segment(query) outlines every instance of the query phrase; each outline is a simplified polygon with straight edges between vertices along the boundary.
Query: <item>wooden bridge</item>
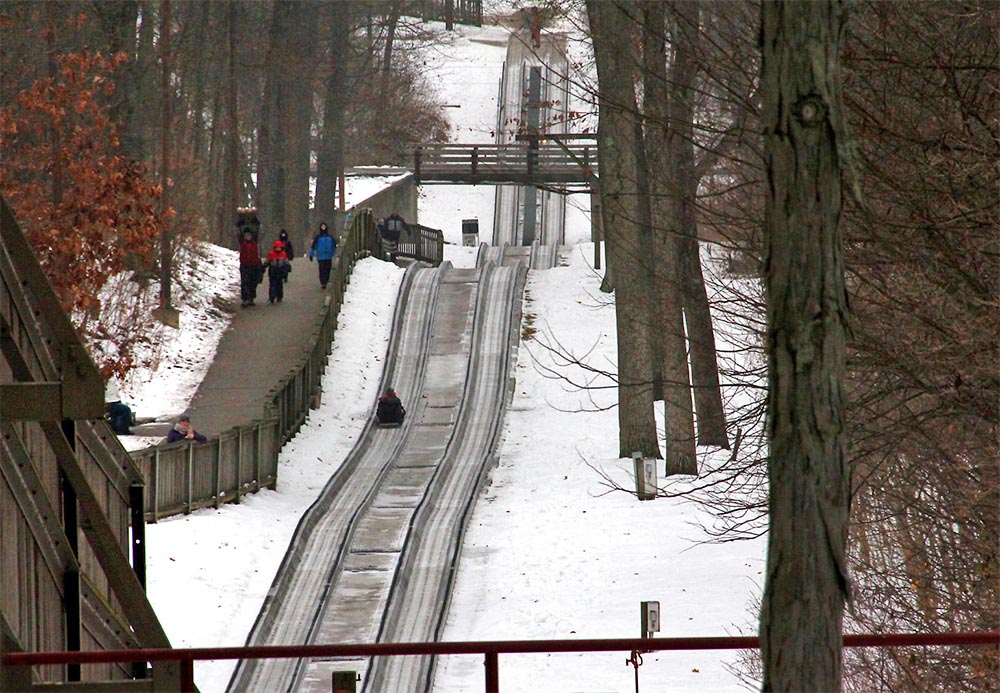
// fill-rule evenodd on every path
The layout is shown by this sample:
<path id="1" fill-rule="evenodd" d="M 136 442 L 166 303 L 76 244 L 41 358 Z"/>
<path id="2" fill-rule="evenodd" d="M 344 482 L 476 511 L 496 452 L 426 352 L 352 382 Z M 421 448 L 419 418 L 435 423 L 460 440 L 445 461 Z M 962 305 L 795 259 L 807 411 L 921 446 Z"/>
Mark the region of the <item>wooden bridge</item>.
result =
<path id="1" fill-rule="evenodd" d="M 597 148 L 592 141 L 585 144 L 548 141 L 533 138 L 529 141 L 510 144 L 422 144 L 414 149 L 413 170 L 417 184 L 438 183 L 509 183 L 525 185 L 562 185 L 584 190 L 596 188 Z"/>

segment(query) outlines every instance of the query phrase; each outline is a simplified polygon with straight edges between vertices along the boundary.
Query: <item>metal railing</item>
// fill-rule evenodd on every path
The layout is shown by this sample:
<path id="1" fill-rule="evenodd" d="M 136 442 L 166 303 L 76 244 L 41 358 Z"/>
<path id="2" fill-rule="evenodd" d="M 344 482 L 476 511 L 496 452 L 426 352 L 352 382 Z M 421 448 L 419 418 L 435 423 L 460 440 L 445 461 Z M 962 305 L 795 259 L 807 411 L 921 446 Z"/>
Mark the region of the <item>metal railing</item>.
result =
<path id="1" fill-rule="evenodd" d="M 23 684 L 25 690 L 46 691 L 44 683 L 32 687 L 29 667 L 75 663 L 150 662 L 178 663 L 178 678 L 174 687 L 170 681 L 156 681 L 155 690 L 166 690 L 165 686 L 186 693 L 195 691 L 193 668 L 195 661 L 220 660 L 294 658 L 335 658 L 426 655 L 482 655 L 485 659 L 485 693 L 499 693 L 499 654 L 604 652 L 633 652 L 758 649 L 760 640 L 752 635 L 731 637 L 646 638 L 566 640 L 531 640 L 358 644 L 220 648 L 150 649 L 89 652 L 4 653 L 0 659 L 0 666 L 10 669 L 4 674 L 15 684 Z M 920 634 L 860 634 L 843 636 L 843 647 L 983 646 L 1000 646 L 1000 631 Z M 137 683 L 135 688 L 116 687 L 115 691 L 154 690 L 149 679 Z"/>

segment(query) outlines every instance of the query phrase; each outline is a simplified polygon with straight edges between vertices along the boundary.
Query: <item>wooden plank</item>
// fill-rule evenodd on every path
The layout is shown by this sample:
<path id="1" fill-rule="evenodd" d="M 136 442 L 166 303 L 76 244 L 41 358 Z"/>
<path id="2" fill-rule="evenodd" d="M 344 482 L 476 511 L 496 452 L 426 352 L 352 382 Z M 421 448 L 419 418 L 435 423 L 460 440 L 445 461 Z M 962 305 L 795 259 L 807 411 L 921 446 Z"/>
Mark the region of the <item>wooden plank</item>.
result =
<path id="1" fill-rule="evenodd" d="M 4 454 L 0 458 L 0 472 L 11 488 L 12 494 L 32 534 L 34 541 L 52 576 L 56 579 L 67 570 L 79 570 L 76 559 L 71 551 L 57 512 L 45 490 L 37 471 L 14 427 L 5 420 L 0 426 L 2 433 Z"/>
<path id="2" fill-rule="evenodd" d="M 0 418 L 6 421 L 19 420 L 37 421 L 46 420 L 59 421 L 62 417 L 62 389 L 60 383 L 44 382 L 25 382 L 0 385 Z"/>
<path id="3" fill-rule="evenodd" d="M 0 196 L 0 239 L 14 266 L 21 290 L 33 298 L 33 307 L 41 324 L 51 331 L 53 359 L 58 368 L 63 389 L 60 411 L 62 418 L 77 419 L 101 418 L 104 414 L 104 381 L 66 316 L 48 279 L 42 271 L 29 244 L 21 232 L 11 210 L 4 199 Z"/>
<path id="4" fill-rule="evenodd" d="M 113 532 L 69 444 L 58 425 L 43 422 L 41 426 L 63 472 L 77 494 L 80 510 L 83 516 L 82 527 L 116 597 L 121 603 L 129 623 L 140 636 L 144 647 L 170 647 L 169 641 L 139 582 Z"/>

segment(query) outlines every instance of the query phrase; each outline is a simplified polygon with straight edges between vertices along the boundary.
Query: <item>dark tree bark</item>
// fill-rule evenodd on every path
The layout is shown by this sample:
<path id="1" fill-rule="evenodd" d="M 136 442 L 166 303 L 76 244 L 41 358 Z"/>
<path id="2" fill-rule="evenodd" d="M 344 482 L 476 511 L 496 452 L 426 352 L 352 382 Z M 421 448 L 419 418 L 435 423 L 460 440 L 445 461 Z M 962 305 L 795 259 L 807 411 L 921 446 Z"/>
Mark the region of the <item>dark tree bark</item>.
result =
<path id="1" fill-rule="evenodd" d="M 600 0 L 588 0 L 587 8 L 600 86 L 598 144 L 602 206 L 609 272 L 614 274 L 618 347 L 619 436 L 620 456 L 626 457 L 639 450 L 648 456 L 660 457 L 653 410 L 652 365 L 646 266 L 649 257 L 643 250 L 637 171 L 639 149 L 642 145 L 641 126 L 635 96 L 636 63 L 631 46 L 631 22 L 626 4 Z"/>
<path id="2" fill-rule="evenodd" d="M 765 691 L 840 690 L 842 673 L 842 617 L 849 588 L 846 561 L 850 477 L 845 460 L 842 391 L 844 371 L 846 303 L 841 232 L 841 171 L 838 145 L 844 146 L 839 63 L 844 19 L 842 3 L 837 0 L 819 2 L 764 2 L 762 9 L 762 81 L 766 171 L 768 186 L 765 215 L 768 346 L 769 511 L 770 523 L 766 578 L 760 622 Z"/>
<path id="3" fill-rule="evenodd" d="M 142 152 L 141 141 L 130 136 L 135 130 L 134 121 L 138 114 L 140 103 L 138 88 L 140 76 L 136 46 L 136 38 L 139 4 L 134 0 L 121 0 L 117 2 L 93 2 L 93 9 L 99 20 L 107 40 L 108 50 L 112 55 L 123 51 L 127 56 L 127 63 L 117 80 L 115 97 L 110 110 L 110 116 L 118 125 L 123 153 L 126 157 L 136 161 L 141 160 Z"/>
<path id="4" fill-rule="evenodd" d="M 162 188 L 161 206 L 164 211 L 170 207 L 170 179 L 172 96 L 170 86 L 171 62 L 171 7 L 170 0 L 161 0 L 160 32 L 160 44 L 161 80 L 160 84 L 161 130 L 160 180 Z M 160 282 L 159 301 L 160 319 L 169 324 L 173 324 L 169 316 L 171 310 L 171 302 L 172 234 L 169 221 L 165 219 L 160 232 Z"/>
<path id="5" fill-rule="evenodd" d="M 699 34 L 699 12 L 697 3 L 681 0 L 673 3 L 675 40 L 671 79 L 672 91 L 670 103 L 670 157 L 676 189 L 671 197 L 674 207 L 673 214 L 681 238 L 680 261 L 682 297 L 691 355 L 691 379 L 693 385 L 699 444 L 729 448 L 715 346 L 715 336 L 700 258 L 696 210 L 696 195 L 699 181 L 695 165 L 693 124 L 694 116 L 694 91 L 697 66 L 692 57 Z"/>
<path id="6" fill-rule="evenodd" d="M 258 214 L 266 233 L 276 235 L 279 228 L 305 229 L 308 225 L 309 155 L 311 147 L 312 83 L 315 70 L 316 34 L 314 30 L 316 6 L 312 4 L 279 0 L 274 4 L 269 42 L 265 84 L 259 133 L 258 188 Z"/>
<path id="7" fill-rule="evenodd" d="M 387 17 L 386 32 L 381 67 L 381 75 L 388 88 L 388 79 L 391 74 L 392 64 L 392 56 L 394 48 L 396 28 L 402 11 L 401 0 L 392 0 L 389 4 L 389 12 Z M 387 91 L 384 95 L 387 99 L 389 95 Z"/>
<path id="8" fill-rule="evenodd" d="M 237 41 L 236 20 L 236 10 L 233 4 L 228 4 L 226 14 L 227 36 L 227 65 L 228 83 L 226 105 L 226 131 L 225 196 L 223 206 L 222 223 L 219 228 L 220 238 L 228 240 L 221 245 L 231 245 L 234 236 L 232 222 L 237 208 L 243 200 L 240 187 L 241 149 L 239 134 L 239 119 L 238 94 L 236 76 Z"/>
<path id="9" fill-rule="evenodd" d="M 684 324 L 679 262 L 680 242 L 673 206 L 669 203 L 676 184 L 671 175 L 668 136 L 668 111 L 670 99 L 666 70 L 665 5 L 657 0 L 646 0 L 643 5 L 643 45 L 644 113 L 646 121 L 644 136 L 647 168 L 649 172 L 649 195 L 645 198 L 651 210 L 651 250 L 653 259 L 651 277 L 651 319 L 656 328 L 652 332 L 656 397 L 664 401 L 666 474 L 698 474 L 692 401 Z"/>
<path id="10" fill-rule="evenodd" d="M 317 180 L 315 206 L 317 218 L 313 223 L 314 228 L 322 219 L 331 219 L 330 215 L 338 206 L 336 197 L 340 175 L 344 168 L 344 118 L 351 96 L 349 92 L 350 36 L 354 10 L 358 5 L 353 2 L 336 2 L 329 5 L 331 33 L 328 46 L 329 52 L 324 109 L 319 151 L 317 155 Z"/>

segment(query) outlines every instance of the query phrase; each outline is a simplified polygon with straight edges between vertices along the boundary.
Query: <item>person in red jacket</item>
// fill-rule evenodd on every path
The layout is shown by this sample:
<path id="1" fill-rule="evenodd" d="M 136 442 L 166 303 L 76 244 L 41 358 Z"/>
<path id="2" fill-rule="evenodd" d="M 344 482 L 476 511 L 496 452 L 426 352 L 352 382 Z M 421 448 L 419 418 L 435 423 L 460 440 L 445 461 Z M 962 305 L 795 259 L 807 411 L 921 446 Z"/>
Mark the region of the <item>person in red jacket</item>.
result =
<path id="1" fill-rule="evenodd" d="M 241 303 L 243 307 L 255 305 L 256 289 L 262 278 L 262 265 L 258 243 L 259 233 L 259 221 L 255 215 L 246 219 L 243 214 L 237 223 L 240 270 Z"/>
<path id="2" fill-rule="evenodd" d="M 268 254 L 265 263 L 267 268 L 269 283 L 269 303 L 283 301 L 283 289 L 284 283 L 290 270 L 290 260 L 285 251 L 283 241 L 275 240 L 272 249 Z"/>

